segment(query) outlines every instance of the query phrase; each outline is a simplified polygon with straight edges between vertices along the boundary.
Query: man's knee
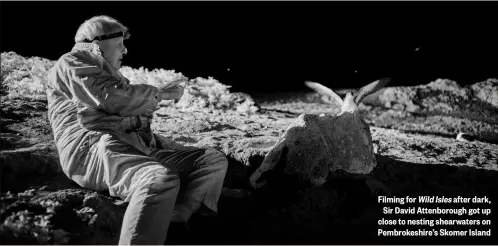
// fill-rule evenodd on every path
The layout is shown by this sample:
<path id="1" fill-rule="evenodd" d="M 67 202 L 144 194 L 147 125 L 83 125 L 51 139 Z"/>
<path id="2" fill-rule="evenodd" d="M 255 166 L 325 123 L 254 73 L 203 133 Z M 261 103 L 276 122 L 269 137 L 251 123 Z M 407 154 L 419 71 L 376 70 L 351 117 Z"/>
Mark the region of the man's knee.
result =
<path id="1" fill-rule="evenodd" d="M 163 193 L 167 192 L 178 193 L 180 186 L 180 180 L 179 176 L 175 172 L 160 165 L 155 166 L 147 167 L 145 173 L 136 181 L 141 184 L 142 188 L 146 189 L 153 193 Z"/>

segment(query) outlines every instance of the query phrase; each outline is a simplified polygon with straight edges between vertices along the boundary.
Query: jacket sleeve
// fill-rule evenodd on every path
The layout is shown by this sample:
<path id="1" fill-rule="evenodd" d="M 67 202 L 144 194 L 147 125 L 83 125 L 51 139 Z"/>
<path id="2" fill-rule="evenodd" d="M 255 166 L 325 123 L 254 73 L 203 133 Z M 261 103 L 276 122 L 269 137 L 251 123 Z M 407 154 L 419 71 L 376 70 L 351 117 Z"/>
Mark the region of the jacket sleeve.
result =
<path id="1" fill-rule="evenodd" d="M 159 101 L 159 93 L 156 87 L 144 84 L 132 85 L 125 78 L 104 69 L 93 57 L 82 54 L 72 54 L 61 60 L 60 69 L 63 69 L 68 79 L 67 83 L 73 97 L 74 102 L 85 107 L 94 108 L 105 112 L 111 115 L 129 116 L 138 115 L 151 115 L 155 111 Z"/>

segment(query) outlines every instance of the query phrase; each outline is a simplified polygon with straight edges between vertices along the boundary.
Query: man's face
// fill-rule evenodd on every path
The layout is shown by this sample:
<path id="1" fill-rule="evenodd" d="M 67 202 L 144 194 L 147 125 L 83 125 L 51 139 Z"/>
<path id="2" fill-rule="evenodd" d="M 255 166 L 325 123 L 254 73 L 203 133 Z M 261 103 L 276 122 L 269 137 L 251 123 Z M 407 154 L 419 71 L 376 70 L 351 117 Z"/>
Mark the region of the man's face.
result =
<path id="1" fill-rule="evenodd" d="M 123 55 L 127 53 L 127 49 L 124 45 L 124 38 L 122 37 L 118 37 L 114 38 L 105 40 L 99 42 L 99 45 L 103 53 L 104 59 L 108 62 L 118 71 L 121 67 L 123 56 Z"/>

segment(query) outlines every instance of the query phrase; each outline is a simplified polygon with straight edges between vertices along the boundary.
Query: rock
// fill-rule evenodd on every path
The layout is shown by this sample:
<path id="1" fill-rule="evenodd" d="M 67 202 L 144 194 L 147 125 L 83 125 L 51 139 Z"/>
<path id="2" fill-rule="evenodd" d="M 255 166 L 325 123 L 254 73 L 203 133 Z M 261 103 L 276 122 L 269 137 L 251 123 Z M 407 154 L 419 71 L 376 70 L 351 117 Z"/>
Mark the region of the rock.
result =
<path id="1" fill-rule="evenodd" d="M 88 225 L 92 227 L 95 230 L 104 231 L 108 232 L 117 238 L 120 232 L 122 222 L 127 205 L 127 203 L 123 203 L 119 206 L 115 204 L 116 198 L 112 198 L 105 196 L 100 195 L 97 193 L 89 193 L 91 194 L 86 194 L 83 200 L 82 209 L 78 211 L 80 215 L 86 214 L 88 219 L 88 213 L 92 215 L 90 220 L 87 220 Z"/>
<path id="2" fill-rule="evenodd" d="M 498 119 L 496 116 L 498 113 L 498 79 L 492 79 L 469 86 L 461 87 L 454 81 L 443 79 L 439 79 L 426 85 L 407 87 L 393 87 L 387 88 L 377 95 L 376 99 L 365 100 L 371 104 L 381 106 L 399 111 L 428 115 L 443 115 L 461 118 L 477 120 L 493 124 L 498 124 Z"/>
<path id="3" fill-rule="evenodd" d="M 498 107 L 498 79 L 494 78 L 496 79 L 489 79 L 485 81 L 474 84 L 470 86 L 473 95 L 482 101 L 490 104 L 494 106 L 494 107 Z"/>
<path id="4" fill-rule="evenodd" d="M 2 243 L 11 244 L 21 243 L 42 244 L 117 244 L 122 220 L 126 206 L 117 206 L 112 203 L 114 199 L 100 195 L 95 192 L 82 189 L 66 189 L 52 190 L 32 189 L 19 193 L 14 197 L 7 197 L 2 200 L 2 204 L 5 209 L 2 213 L 2 217 L 7 217 L 0 227 L 0 232 L 2 236 Z"/>
<path id="5" fill-rule="evenodd" d="M 355 113 L 345 113 L 339 116 L 326 115 L 322 116 L 302 114 L 286 130 L 280 140 L 265 157 L 264 161 L 251 177 L 251 185 L 256 188 L 264 186 L 265 182 L 260 180 L 263 174 L 276 168 L 281 168 L 287 175 L 296 175 L 298 182 L 309 182 L 315 184 L 324 184 L 329 172 L 339 169 L 354 173 L 368 174 L 376 166 L 376 162 L 369 127 L 361 118 L 359 114 Z M 276 167 L 283 164 L 283 167 Z"/>

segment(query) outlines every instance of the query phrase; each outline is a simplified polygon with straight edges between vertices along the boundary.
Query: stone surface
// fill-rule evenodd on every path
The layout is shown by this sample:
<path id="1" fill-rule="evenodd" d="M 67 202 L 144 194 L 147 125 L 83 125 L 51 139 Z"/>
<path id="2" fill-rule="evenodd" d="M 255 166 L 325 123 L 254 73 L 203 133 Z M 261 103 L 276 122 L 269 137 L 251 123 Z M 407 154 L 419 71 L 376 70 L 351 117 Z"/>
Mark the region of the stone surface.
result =
<path id="1" fill-rule="evenodd" d="M 491 79 L 468 86 L 463 87 L 459 86 L 457 82 L 444 79 L 439 79 L 425 85 L 410 87 L 395 87 L 387 88 L 375 94 L 370 98 L 370 102 L 379 105 L 399 111 L 403 111 L 413 113 L 435 115 L 443 115 L 480 121 L 492 124 L 498 124 L 498 119 L 495 117 L 498 113 L 498 95 L 498 79 Z"/>
<path id="2" fill-rule="evenodd" d="M 340 115 L 322 115 L 302 114 L 286 130 L 277 144 L 268 153 L 260 166 L 251 177 L 251 185 L 256 188 L 262 187 L 265 182 L 260 180 L 265 173 L 280 169 L 287 175 L 295 175 L 298 183 L 305 182 L 320 185 L 325 182 L 330 171 L 343 170 L 351 173 L 368 174 L 376 166 L 376 162 L 369 127 L 363 120 L 357 111 L 352 113 L 344 113 Z"/>
<path id="3" fill-rule="evenodd" d="M 11 202 L 8 206 L 2 207 L 4 218 L 1 226 L 2 236 L 2 242 L 9 243 L 34 244 L 116 244 L 126 205 L 115 205 L 115 199 L 90 191 L 78 188 L 60 187 L 54 191 L 48 185 L 37 189 L 31 189 L 15 194 L 10 193 L 2 198 L 2 203 Z"/>

